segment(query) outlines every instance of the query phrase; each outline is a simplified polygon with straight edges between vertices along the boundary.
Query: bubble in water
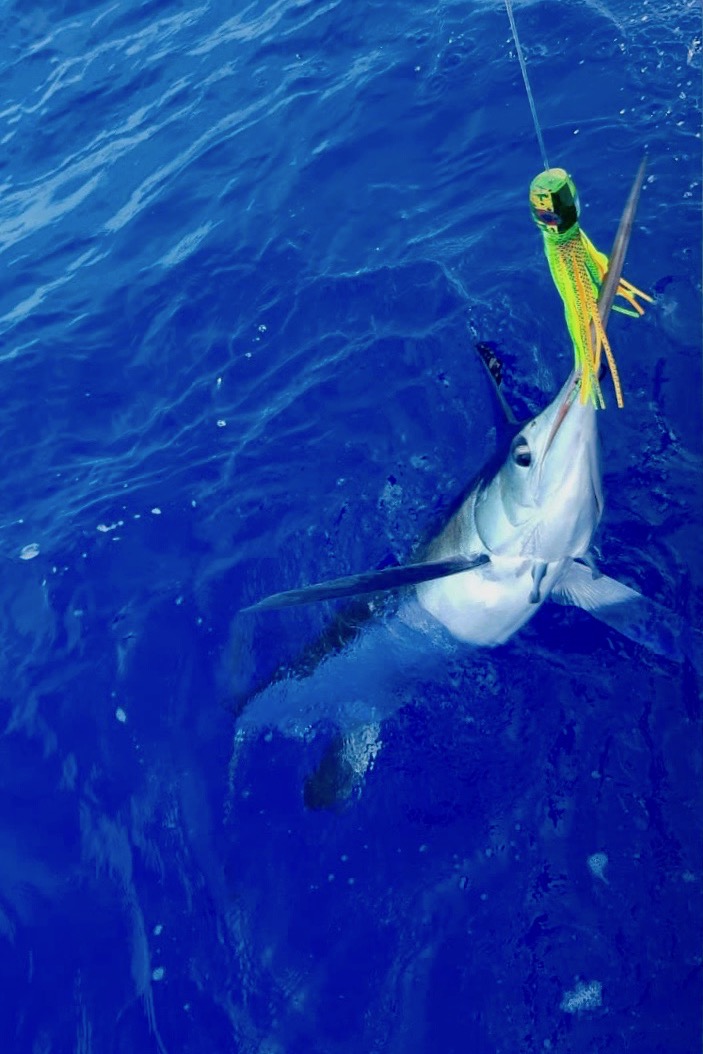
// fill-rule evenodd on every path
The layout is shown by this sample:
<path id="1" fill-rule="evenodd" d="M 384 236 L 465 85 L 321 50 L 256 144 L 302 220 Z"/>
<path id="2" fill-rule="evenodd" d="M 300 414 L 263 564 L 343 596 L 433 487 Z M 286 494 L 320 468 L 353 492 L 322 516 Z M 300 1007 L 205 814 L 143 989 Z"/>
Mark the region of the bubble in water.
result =
<path id="1" fill-rule="evenodd" d="M 608 864 L 608 855 L 604 852 L 596 852 L 588 857 L 587 862 L 589 869 L 594 876 L 602 881 L 608 885 L 608 880 L 605 875 L 605 870 Z"/>

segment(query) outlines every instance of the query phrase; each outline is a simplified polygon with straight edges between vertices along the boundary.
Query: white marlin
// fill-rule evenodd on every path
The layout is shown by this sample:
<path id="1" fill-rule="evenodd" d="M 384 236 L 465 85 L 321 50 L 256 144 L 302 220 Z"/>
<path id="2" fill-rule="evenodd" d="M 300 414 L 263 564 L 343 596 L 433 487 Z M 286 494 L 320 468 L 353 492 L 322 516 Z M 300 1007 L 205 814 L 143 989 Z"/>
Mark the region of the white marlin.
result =
<path id="1" fill-rule="evenodd" d="M 304 782 L 304 801 L 311 809 L 333 806 L 351 795 L 380 750 L 380 721 L 399 700 L 394 684 L 426 657 L 418 646 L 417 633 L 434 635 L 444 627 L 457 640 L 479 646 L 501 645 L 525 624 L 547 599 L 578 606 L 649 650 L 677 661 L 694 658 L 691 629 L 682 620 L 633 589 L 597 572 L 589 550 L 603 510 L 596 409 L 579 399 L 581 377 L 573 371 L 551 405 L 525 424 L 518 425 L 502 395 L 492 362 L 482 356 L 509 427 L 510 441 L 498 470 L 486 468 L 438 535 L 426 546 L 420 562 L 342 578 L 271 596 L 243 611 L 268 609 L 412 586 L 415 593 L 402 602 L 395 618 L 379 620 L 351 641 L 333 625 L 329 649 L 318 641 L 297 669 L 284 669 L 239 702 L 239 719 L 231 765 L 232 779 L 249 731 L 275 727 L 287 735 L 307 737 L 326 713 L 337 730 L 317 767 Z M 605 328 L 620 277 L 644 174 L 642 162 L 624 210 L 599 299 L 599 310 Z M 437 661 L 446 652 L 437 648 Z M 347 641 L 344 655 L 338 648 Z"/>
<path id="2" fill-rule="evenodd" d="M 595 406 L 579 401 L 580 375 L 574 370 L 552 403 L 534 418 L 519 427 L 496 384 L 496 392 L 514 433 L 506 458 L 495 474 L 482 476 L 439 535 L 427 546 L 422 562 L 351 576 L 271 596 L 245 610 L 281 607 L 414 585 L 420 606 L 460 640 L 482 647 L 503 643 L 521 628 L 548 597 L 582 608 L 658 653 L 680 659 L 680 647 L 669 620 L 658 618 L 662 610 L 634 590 L 598 572 L 588 551 L 603 511 L 597 420 Z M 599 311 L 605 328 L 621 274 L 644 174 L 644 160 L 637 174 L 616 235 L 607 276 L 599 296 Z"/>

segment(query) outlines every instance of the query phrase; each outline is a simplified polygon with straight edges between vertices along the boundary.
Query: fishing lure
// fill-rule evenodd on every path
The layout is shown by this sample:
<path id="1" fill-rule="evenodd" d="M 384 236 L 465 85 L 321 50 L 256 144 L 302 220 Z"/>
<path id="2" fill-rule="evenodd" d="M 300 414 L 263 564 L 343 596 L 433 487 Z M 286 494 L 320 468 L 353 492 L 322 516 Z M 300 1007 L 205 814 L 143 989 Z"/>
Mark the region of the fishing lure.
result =
<path id="1" fill-rule="evenodd" d="M 553 279 L 563 301 L 568 329 L 574 346 L 575 368 L 581 372 L 580 398 L 583 404 L 590 399 L 598 408 L 604 408 L 605 404 L 599 380 L 599 372 L 603 352 L 606 357 L 613 382 L 618 408 L 623 406 L 622 390 L 616 363 L 598 309 L 598 295 L 608 267 L 608 256 L 598 251 L 579 225 L 579 203 L 575 183 L 563 168 L 548 168 L 532 180 L 529 197 L 532 216 L 542 233 L 545 252 Z M 613 306 L 613 310 L 635 317 L 642 316 L 644 310 L 637 298 L 652 303 L 653 299 L 621 277 L 616 293 L 631 307 Z"/>

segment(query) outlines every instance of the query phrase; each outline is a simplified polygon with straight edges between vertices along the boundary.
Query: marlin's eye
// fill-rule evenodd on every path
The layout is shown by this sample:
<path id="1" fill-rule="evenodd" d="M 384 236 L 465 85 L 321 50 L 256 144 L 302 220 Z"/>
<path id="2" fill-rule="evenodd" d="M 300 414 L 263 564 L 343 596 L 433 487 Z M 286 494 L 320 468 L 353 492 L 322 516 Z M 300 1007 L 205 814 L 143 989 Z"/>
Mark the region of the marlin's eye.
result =
<path id="1" fill-rule="evenodd" d="M 521 435 L 515 439 L 513 446 L 512 453 L 515 464 L 521 467 L 529 467 L 531 463 L 531 451 L 523 435 Z"/>

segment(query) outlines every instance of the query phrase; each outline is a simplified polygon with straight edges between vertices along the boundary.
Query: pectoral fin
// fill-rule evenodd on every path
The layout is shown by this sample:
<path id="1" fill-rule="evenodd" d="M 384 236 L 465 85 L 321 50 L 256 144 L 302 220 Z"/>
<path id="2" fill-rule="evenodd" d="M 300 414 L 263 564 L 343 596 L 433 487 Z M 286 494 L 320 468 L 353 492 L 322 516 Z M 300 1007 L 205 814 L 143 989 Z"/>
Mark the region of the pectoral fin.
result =
<path id="1" fill-rule="evenodd" d="M 574 561 L 563 578 L 552 592 L 551 596 L 558 602 L 579 607 L 597 616 L 603 610 L 620 605 L 646 600 L 639 592 L 603 574 L 595 579 L 589 567 L 580 562 Z"/>
<path id="2" fill-rule="evenodd" d="M 551 593 L 552 598 L 560 603 L 579 607 L 613 628 L 632 641 L 646 647 L 655 654 L 680 662 L 687 656 L 691 657 L 691 631 L 682 618 L 631 588 L 605 575 L 594 578 L 590 569 L 579 562 L 573 562 L 566 575 Z"/>
<path id="3" fill-rule="evenodd" d="M 302 588 L 274 594 L 241 610 L 246 611 L 280 608 L 398 588 L 445 577 L 474 569 L 488 562 L 489 558 L 485 553 L 472 557 L 455 556 L 441 561 L 425 562 L 390 568 L 344 577 Z"/>

